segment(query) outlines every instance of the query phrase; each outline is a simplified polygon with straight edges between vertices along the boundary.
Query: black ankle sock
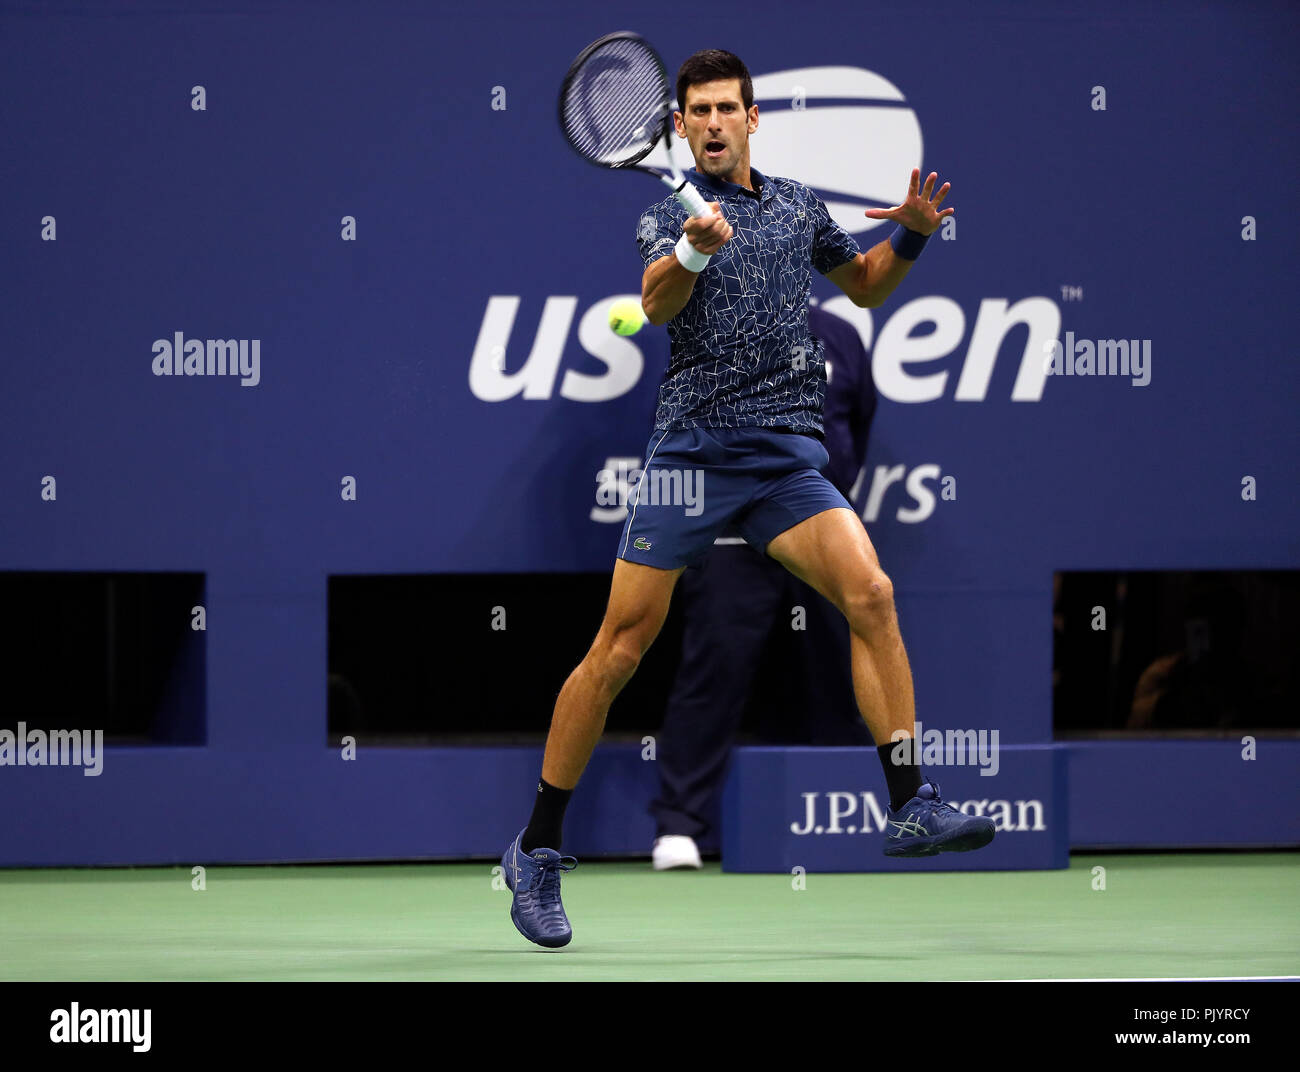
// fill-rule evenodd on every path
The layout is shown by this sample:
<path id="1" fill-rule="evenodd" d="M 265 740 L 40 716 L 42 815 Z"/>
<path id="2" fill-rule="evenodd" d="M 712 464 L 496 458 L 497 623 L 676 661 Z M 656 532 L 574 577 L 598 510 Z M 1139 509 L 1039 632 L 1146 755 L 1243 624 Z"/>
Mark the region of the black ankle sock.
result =
<path id="1" fill-rule="evenodd" d="M 902 763 L 896 762 L 893 756 L 901 742 L 892 742 L 887 744 L 877 746 L 877 753 L 885 774 L 890 797 L 890 810 L 896 811 L 916 795 L 922 783 L 920 764 L 919 747 L 913 744 L 902 750 Z"/>
<path id="2" fill-rule="evenodd" d="M 561 847 L 563 816 L 573 790 L 560 789 L 539 778 L 538 789 L 531 818 L 522 838 L 521 848 L 526 854 L 543 847 L 559 851 Z"/>

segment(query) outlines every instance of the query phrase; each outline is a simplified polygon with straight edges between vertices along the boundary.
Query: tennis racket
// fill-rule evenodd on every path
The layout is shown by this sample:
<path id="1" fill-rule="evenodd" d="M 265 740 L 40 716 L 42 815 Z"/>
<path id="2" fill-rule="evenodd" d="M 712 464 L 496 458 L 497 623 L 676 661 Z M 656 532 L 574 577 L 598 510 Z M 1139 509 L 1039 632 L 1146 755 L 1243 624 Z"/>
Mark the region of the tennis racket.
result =
<path id="1" fill-rule="evenodd" d="M 669 186 L 691 217 L 706 217 L 712 213 L 702 196 L 682 175 L 673 159 L 671 138 L 674 131 L 668 81 L 664 65 L 652 46 L 637 33 L 625 31 L 605 35 L 581 51 L 564 78 L 559 97 L 559 121 L 567 141 L 583 158 L 598 166 L 614 169 L 632 168 L 655 176 Z M 641 163 L 662 140 L 666 150 L 669 174 Z"/>

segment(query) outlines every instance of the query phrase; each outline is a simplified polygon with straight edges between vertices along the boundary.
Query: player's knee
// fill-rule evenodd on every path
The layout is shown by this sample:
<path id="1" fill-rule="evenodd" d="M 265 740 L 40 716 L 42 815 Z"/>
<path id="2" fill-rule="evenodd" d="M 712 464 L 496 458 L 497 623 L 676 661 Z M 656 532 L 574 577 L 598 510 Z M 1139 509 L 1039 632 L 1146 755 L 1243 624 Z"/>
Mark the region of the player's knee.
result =
<path id="1" fill-rule="evenodd" d="M 855 631 L 868 631 L 892 620 L 894 615 L 894 593 L 892 581 L 883 571 L 876 569 L 860 584 L 855 586 L 846 599 L 845 614 Z"/>
<path id="2" fill-rule="evenodd" d="M 638 645 L 626 638 L 622 638 L 613 645 L 610 652 L 609 665 L 611 676 L 621 684 L 625 682 L 632 677 L 639 665 L 642 654 Z"/>
<path id="3" fill-rule="evenodd" d="M 605 644 L 601 645 L 600 655 L 597 661 L 597 672 L 606 687 L 616 692 L 632 677 L 639 665 L 643 652 L 640 644 L 630 632 L 620 631 L 611 634 Z"/>

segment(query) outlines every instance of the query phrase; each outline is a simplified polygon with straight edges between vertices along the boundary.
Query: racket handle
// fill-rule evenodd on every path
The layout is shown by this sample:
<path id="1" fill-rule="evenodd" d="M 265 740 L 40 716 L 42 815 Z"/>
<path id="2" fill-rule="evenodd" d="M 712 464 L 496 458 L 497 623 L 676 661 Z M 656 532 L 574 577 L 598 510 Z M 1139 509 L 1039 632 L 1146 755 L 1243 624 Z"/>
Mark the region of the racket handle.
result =
<path id="1" fill-rule="evenodd" d="M 673 179 L 667 176 L 663 176 L 663 181 L 672 188 L 678 200 L 692 217 L 705 217 L 711 215 L 711 211 L 707 203 L 696 189 L 689 181 L 683 180 L 679 186 Z"/>

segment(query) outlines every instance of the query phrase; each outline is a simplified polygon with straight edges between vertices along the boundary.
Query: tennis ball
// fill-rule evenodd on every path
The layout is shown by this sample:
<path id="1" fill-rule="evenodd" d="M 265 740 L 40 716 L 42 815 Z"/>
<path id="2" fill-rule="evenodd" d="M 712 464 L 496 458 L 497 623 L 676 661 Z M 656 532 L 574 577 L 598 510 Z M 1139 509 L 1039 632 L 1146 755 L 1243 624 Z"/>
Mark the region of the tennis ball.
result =
<path id="1" fill-rule="evenodd" d="M 616 301 L 611 307 L 609 313 L 609 323 L 612 330 L 622 336 L 630 336 L 636 334 L 643 326 L 645 322 L 645 316 L 639 302 L 629 299 Z"/>

